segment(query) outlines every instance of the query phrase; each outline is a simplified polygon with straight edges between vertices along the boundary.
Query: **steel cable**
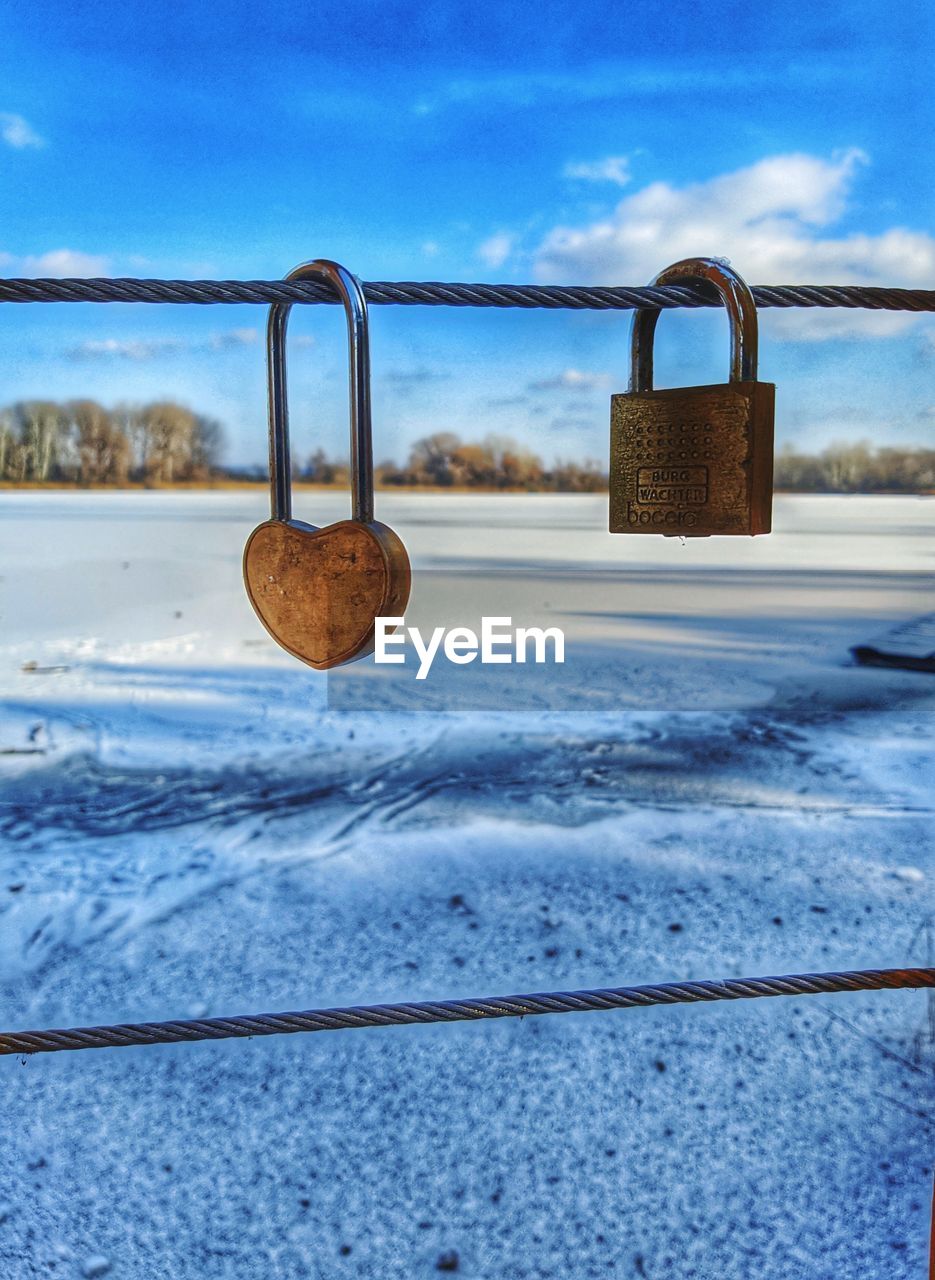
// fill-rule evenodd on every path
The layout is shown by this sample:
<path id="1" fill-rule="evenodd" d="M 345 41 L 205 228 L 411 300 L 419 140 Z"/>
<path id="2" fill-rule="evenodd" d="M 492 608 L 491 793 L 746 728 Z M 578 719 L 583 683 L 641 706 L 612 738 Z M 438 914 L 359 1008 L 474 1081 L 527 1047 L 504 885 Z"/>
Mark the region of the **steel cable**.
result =
<path id="1" fill-rule="evenodd" d="M 366 300 L 377 305 L 423 305 L 471 307 L 612 310 L 638 308 L 719 307 L 718 297 L 696 286 L 603 287 L 423 282 L 364 282 Z M 337 303 L 338 299 L 327 286 L 316 282 L 180 280 L 117 278 L 0 278 L 0 302 L 107 302 L 216 304 Z M 841 308 L 921 312 L 935 311 L 935 290 L 910 289 L 863 286 L 776 285 L 752 288 L 758 308 Z"/>
<path id="2" fill-rule="evenodd" d="M 688 981 L 625 987 L 381 1005 L 368 1005 L 265 1014 L 0 1033 L 0 1056 L 186 1042 L 321 1031 L 517 1017 L 741 999 L 935 987 L 935 967 L 814 973 L 770 977 Z"/>

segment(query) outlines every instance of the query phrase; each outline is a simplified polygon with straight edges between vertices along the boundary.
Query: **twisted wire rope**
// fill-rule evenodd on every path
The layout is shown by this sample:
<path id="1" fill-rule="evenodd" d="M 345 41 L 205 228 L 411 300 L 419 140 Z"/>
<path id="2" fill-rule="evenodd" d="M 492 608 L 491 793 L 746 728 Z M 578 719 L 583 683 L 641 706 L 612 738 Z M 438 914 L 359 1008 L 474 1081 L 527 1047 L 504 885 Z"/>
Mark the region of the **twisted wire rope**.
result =
<path id="1" fill-rule="evenodd" d="M 425 282 L 364 282 L 366 300 L 377 305 L 435 305 L 469 307 L 611 310 L 639 308 L 718 307 L 721 301 L 710 291 L 693 285 L 624 287 L 525 285 Z M 167 280 L 123 278 L 0 278 L 0 302 L 108 302 L 218 304 L 321 303 L 338 304 L 337 296 L 324 284 L 308 281 Z M 754 300 L 759 308 L 840 308 L 924 312 L 935 311 L 935 290 L 892 288 L 856 285 L 779 285 L 753 287 Z"/>
<path id="2" fill-rule="evenodd" d="M 597 1012 L 628 1008 L 741 999 L 935 987 L 935 967 L 812 973 L 767 977 L 673 982 L 612 988 L 393 1004 L 357 1006 L 226 1017 L 0 1033 L 0 1056 L 147 1045 L 312 1032 L 582 1012 Z"/>

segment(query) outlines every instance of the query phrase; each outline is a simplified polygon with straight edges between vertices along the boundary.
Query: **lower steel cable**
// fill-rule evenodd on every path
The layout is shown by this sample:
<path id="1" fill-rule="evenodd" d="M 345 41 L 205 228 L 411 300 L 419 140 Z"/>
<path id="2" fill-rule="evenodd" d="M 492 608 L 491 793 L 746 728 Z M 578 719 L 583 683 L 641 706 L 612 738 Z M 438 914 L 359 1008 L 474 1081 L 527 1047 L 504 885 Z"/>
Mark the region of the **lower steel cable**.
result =
<path id="1" fill-rule="evenodd" d="M 880 990 L 935 988 L 935 967 L 812 973 L 770 977 L 691 981 L 625 987 L 396 1004 L 355 1006 L 282 1013 L 110 1025 L 91 1027 L 0 1033 L 0 1055 L 26 1055 L 73 1050 L 112 1048 L 321 1031 L 463 1021 L 580 1012 L 596 1012 L 659 1005 Z"/>

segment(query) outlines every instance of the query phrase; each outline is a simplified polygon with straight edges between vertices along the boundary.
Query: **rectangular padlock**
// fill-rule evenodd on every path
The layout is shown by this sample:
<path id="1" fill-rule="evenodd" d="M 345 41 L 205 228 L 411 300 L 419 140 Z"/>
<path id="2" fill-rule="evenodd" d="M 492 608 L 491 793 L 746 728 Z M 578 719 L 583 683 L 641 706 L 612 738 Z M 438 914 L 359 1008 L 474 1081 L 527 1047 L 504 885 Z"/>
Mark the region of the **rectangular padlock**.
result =
<path id="1" fill-rule="evenodd" d="M 716 286 L 729 312 L 732 341 L 731 381 L 725 384 L 661 390 L 652 389 L 652 337 L 659 311 L 642 309 L 633 315 L 631 392 L 612 396 L 610 446 L 610 533 L 658 533 L 669 536 L 756 535 L 771 532 L 775 385 L 756 381 L 757 343 L 756 306 L 747 285 L 725 264 L 713 259 L 691 259 L 668 268 L 652 283 L 663 284 L 688 279 L 709 281 Z"/>
<path id="2" fill-rule="evenodd" d="M 764 534 L 770 532 L 773 479 L 773 432 L 775 387 L 769 383 L 745 382 L 614 395 L 611 400 L 610 525 L 611 533 L 649 533 L 692 536 Z"/>

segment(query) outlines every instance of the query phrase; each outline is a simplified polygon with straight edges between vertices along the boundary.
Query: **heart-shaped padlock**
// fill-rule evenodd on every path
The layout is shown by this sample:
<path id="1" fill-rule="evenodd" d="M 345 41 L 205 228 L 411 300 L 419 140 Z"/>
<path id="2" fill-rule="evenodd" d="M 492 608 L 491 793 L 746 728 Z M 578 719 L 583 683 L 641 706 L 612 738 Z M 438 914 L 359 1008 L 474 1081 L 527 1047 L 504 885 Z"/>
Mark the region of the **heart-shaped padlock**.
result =
<path id="1" fill-rule="evenodd" d="M 300 265 L 285 278 L 289 281 L 313 277 L 330 283 L 341 298 L 348 318 L 352 518 L 321 528 L 291 518 L 291 473 L 285 347 L 290 303 L 275 303 L 270 309 L 267 332 L 271 503 L 271 518 L 254 529 L 245 546 L 243 568 L 247 594 L 261 622 L 274 639 L 292 655 L 320 671 L 360 658 L 373 650 L 376 617 L 402 616 L 410 594 L 410 564 L 404 544 L 392 529 L 374 520 L 369 338 L 366 301 L 359 280 L 339 264 L 323 259 Z"/>

